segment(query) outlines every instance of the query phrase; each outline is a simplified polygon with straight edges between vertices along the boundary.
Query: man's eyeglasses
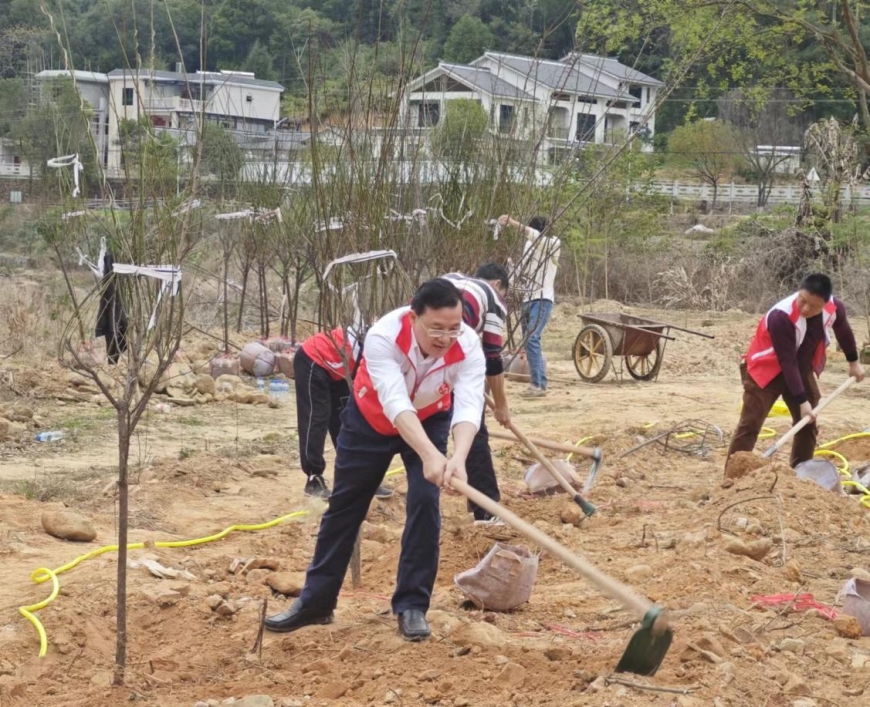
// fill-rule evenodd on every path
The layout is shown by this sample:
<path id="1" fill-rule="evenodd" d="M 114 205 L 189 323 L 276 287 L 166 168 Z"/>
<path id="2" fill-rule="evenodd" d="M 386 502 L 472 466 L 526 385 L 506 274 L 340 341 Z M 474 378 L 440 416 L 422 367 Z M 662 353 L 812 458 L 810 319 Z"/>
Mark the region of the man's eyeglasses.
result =
<path id="1" fill-rule="evenodd" d="M 458 339 L 461 333 L 461 330 L 454 330 L 450 331 L 434 329 L 425 329 L 427 335 L 433 338 L 440 338 L 444 337 L 452 339 Z"/>

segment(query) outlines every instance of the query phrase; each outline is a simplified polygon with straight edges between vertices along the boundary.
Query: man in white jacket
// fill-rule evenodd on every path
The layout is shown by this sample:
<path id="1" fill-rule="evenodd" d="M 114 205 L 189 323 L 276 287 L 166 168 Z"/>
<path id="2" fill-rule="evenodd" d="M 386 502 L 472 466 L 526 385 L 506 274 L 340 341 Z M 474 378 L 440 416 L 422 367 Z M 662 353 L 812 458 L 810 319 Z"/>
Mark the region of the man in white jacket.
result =
<path id="1" fill-rule="evenodd" d="M 288 633 L 308 625 L 330 623 L 352 554 L 354 541 L 375 492 L 396 453 L 402 456 L 408 483 L 406 521 L 392 606 L 403 638 L 410 641 L 424 641 L 430 634 L 426 616 L 438 568 L 440 529 L 439 491 L 455 477 L 466 481 L 465 462 L 483 414 L 485 363 L 478 335 L 463 323 L 462 294 L 450 281 L 438 278 L 420 285 L 409 307 L 399 308 L 381 318 L 367 334 L 351 397 L 343 413 L 335 460 L 334 489 L 321 522 L 314 554 L 302 593 L 286 612 L 265 619 L 268 630 Z M 445 456 L 451 429 L 455 450 L 449 459 Z"/>

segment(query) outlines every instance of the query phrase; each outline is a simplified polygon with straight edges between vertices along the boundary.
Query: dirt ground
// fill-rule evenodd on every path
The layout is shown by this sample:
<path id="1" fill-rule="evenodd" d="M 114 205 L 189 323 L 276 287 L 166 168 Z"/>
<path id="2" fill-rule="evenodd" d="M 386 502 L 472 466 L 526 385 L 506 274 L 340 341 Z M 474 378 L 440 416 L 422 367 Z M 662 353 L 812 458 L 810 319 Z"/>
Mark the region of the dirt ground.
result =
<path id="1" fill-rule="evenodd" d="M 610 679 L 633 630 L 629 612 L 551 557 L 543 555 L 531 601 L 509 614 L 468 609 L 452 577 L 476 564 L 497 540 L 526 544 L 512 530 L 472 525 L 460 498 L 445 497 L 440 570 L 430 615 L 435 635 L 423 645 L 402 642 L 389 611 L 404 513 L 403 477 L 389 480 L 398 492 L 388 501 L 373 503 L 362 546 L 362 587 L 343 591 L 334 624 L 285 635 L 266 635 L 260 652 L 253 652 L 263 599 L 274 614 L 290 602 L 264 585 L 270 569 L 230 573 L 235 558 L 261 558 L 282 571 L 302 573 L 311 556 L 322 503 L 304 497 L 295 446 L 293 402 L 279 409 L 224 402 L 157 412 L 157 399 L 135 438 L 130 540 L 181 540 L 211 535 L 233 524 L 258 524 L 301 509 L 307 514 L 264 530 L 239 533 L 193 548 L 132 550 L 129 577 L 129 667 L 126 687 L 109 687 L 114 651 L 114 553 L 102 554 L 60 575 L 61 595 L 38 614 L 48 635 L 48 655 L 38 659 L 38 633 L 17 611 L 48 596 L 50 585 L 30 582 L 34 568 L 57 568 L 84 553 L 115 541 L 116 504 L 112 479 L 117 468 L 112 411 L 95 403 L 63 400 L 64 371 L 33 372 L 24 361 L 6 360 L 0 373 L 0 404 L 26 412 L 0 448 L 0 705 L 107 707 L 129 702 L 158 706 L 232 703 L 230 697 L 249 705 L 545 705 L 802 707 L 870 704 L 870 638 L 842 638 L 824 610 L 793 601 L 765 606 L 757 597 L 808 592 L 821 605 L 838 607 L 837 593 L 846 580 L 870 569 L 870 510 L 793 476 L 782 452 L 777 463 L 723 484 L 724 449 L 713 434 L 703 455 L 655 443 L 620 460 L 620 453 L 684 420 L 703 420 L 722 429 L 726 443 L 740 406 L 737 358 L 751 335 L 757 317 L 735 312 L 720 314 L 629 310 L 611 302 L 597 302 L 592 311 L 627 310 L 715 334 L 713 341 L 678 333 L 667 346 L 659 382 L 640 384 L 611 374 L 598 385 L 581 384 L 570 357 L 579 324 L 577 307 L 559 305 L 543 341 L 552 379 L 550 396 L 527 401 L 517 395 L 524 385 L 509 383 L 514 421 L 529 434 L 569 443 L 591 435 L 605 449 L 605 463 L 590 497 L 599 512 L 576 527 L 561 518 L 573 506 L 562 496 L 532 498 L 521 481 L 530 456 L 510 442 L 493 441 L 506 506 L 613 576 L 669 609 L 675 641 L 655 678 L 620 675 L 629 685 Z M 870 426 L 870 382 L 846 392 L 822 417 L 820 439 L 825 442 Z M 40 514 L 65 506 L 92 518 L 99 534 L 92 543 L 72 543 L 46 535 Z M 140 564 L 144 555 L 194 577 L 160 581 Z M 820 387 L 827 393 L 846 377 L 843 356 L 834 352 Z M 858 440 L 838 446 L 854 467 L 870 462 L 870 442 Z M 60 442 L 36 443 L 35 429 L 65 429 Z M 227 612 L 213 611 L 213 595 L 223 597 Z M 789 427 L 784 418 L 768 421 L 780 433 Z M 751 547 L 759 559 L 733 553 Z M 699 446 L 684 436 L 677 446 Z M 859 343 L 866 324 L 856 321 Z"/>

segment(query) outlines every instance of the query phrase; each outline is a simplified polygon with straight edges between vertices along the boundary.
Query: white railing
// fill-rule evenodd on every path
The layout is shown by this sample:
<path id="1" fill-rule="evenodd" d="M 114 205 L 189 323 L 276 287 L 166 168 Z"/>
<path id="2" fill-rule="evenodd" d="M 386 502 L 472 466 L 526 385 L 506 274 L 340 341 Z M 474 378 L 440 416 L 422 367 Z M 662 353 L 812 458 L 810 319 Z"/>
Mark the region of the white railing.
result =
<path id="1" fill-rule="evenodd" d="M 675 182 L 652 182 L 651 187 L 654 192 L 669 196 L 677 200 L 703 200 L 712 201 L 713 189 L 708 185 Z M 719 186 L 716 203 L 758 203 L 759 185 L 727 183 Z M 793 184 L 772 186 L 767 202 L 769 204 L 798 204 L 801 196 L 801 186 Z M 854 203 L 862 205 L 870 203 L 870 185 L 859 185 L 852 187 L 848 185 L 841 188 L 843 203 Z M 816 186 L 812 191 L 814 197 L 819 197 L 819 190 Z"/>

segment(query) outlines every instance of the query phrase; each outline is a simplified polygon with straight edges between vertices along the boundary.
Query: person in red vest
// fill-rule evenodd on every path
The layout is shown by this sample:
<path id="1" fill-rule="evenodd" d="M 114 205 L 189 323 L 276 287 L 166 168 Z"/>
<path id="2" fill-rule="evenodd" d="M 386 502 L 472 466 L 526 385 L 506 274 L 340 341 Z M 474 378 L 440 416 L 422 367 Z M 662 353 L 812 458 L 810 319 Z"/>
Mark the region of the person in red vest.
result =
<path id="1" fill-rule="evenodd" d="M 744 390 L 742 412 L 728 451 L 728 458 L 736 452 L 753 450 L 762 427 L 774 403 L 781 396 L 788 407 L 795 423 L 807 415 L 811 415 L 820 398 L 816 379 L 825 367 L 827 346 L 834 335 L 849 364 L 849 375 L 860 381 L 864 379 L 864 370 L 859 362 L 855 339 L 842 301 L 832 296 L 832 282 L 827 275 L 816 273 L 805 276 L 798 291 L 774 305 L 761 320 L 740 366 Z M 795 436 L 792 447 L 791 467 L 812 458 L 816 447 L 817 427 L 813 424 L 805 427 Z"/>
<path id="2" fill-rule="evenodd" d="M 337 328 L 327 332 L 319 332 L 307 339 L 296 353 L 293 359 L 300 459 L 301 468 L 307 477 L 304 494 L 328 499 L 330 492 L 323 475 L 326 466 L 324 451 L 327 433 L 336 447 L 341 426 L 340 415 L 350 395 L 348 380 L 354 377 L 360 350 L 355 333 L 350 329 Z M 393 490 L 381 484 L 374 495 L 379 498 L 390 498 Z"/>
<path id="3" fill-rule="evenodd" d="M 335 462 L 334 489 L 320 525 L 314 553 L 300 597 L 286 611 L 265 619 L 266 629 L 288 633 L 309 625 L 331 623 L 337 598 L 350 563 L 354 542 L 375 492 L 396 453 L 402 456 L 407 478 L 406 517 L 392 608 L 402 637 L 410 641 L 424 641 L 431 633 L 426 617 L 438 568 L 440 533 L 439 489 L 449 489 L 452 477 L 466 481 L 465 462 L 483 414 L 485 363 L 479 336 L 463 322 L 462 295 L 453 283 L 439 277 L 422 284 L 414 294 L 410 307 L 402 307 L 383 316 L 368 331 L 351 398 L 344 409 Z M 446 456 L 448 437 L 453 432 L 453 456 Z"/>

